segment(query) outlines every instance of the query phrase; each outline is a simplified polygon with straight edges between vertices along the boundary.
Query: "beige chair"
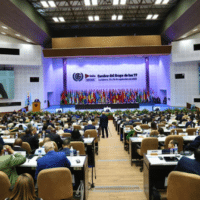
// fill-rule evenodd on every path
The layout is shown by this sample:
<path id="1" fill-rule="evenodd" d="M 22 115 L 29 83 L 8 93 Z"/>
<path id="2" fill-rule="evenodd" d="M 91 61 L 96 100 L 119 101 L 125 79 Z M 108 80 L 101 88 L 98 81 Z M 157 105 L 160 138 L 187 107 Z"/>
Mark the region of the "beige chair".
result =
<path id="1" fill-rule="evenodd" d="M 71 133 L 63 133 L 61 136 L 65 138 L 67 137 L 71 137 Z"/>
<path id="2" fill-rule="evenodd" d="M 135 125 L 141 125 L 143 123 L 139 122 L 134 122 Z"/>
<path id="3" fill-rule="evenodd" d="M 30 154 L 31 152 L 31 148 L 29 143 L 27 142 L 22 142 L 22 148 L 25 149 L 27 154 Z"/>
<path id="4" fill-rule="evenodd" d="M 200 198 L 200 176 L 195 174 L 188 173 L 175 171 L 173 171 L 169 174 L 168 178 L 167 195 L 167 200 L 199 200 Z"/>
<path id="5" fill-rule="evenodd" d="M 86 155 L 84 143 L 80 141 L 73 141 L 75 142 L 70 142 L 70 149 L 72 145 L 73 149 L 74 149 L 80 152 L 78 153 L 81 155 Z"/>
<path id="6" fill-rule="evenodd" d="M 125 128 L 130 128 L 132 130 L 133 129 L 133 125 L 125 125 Z"/>
<path id="7" fill-rule="evenodd" d="M 150 126 L 147 124 L 142 124 L 140 125 L 141 129 L 145 130 L 143 129 L 150 129 Z"/>
<path id="8" fill-rule="evenodd" d="M 179 128 L 176 128 L 176 129 L 172 129 L 170 132 L 170 135 L 174 135 L 175 131 L 176 130 L 177 132 L 177 136 L 179 133 L 183 133 L 183 129 Z"/>
<path id="9" fill-rule="evenodd" d="M 6 130 L 6 126 L 0 125 L 0 129 L 5 130 Z"/>
<path id="10" fill-rule="evenodd" d="M 44 200 L 56 200 L 67 199 L 71 199 L 73 198 L 73 194 L 72 177 L 70 170 L 68 168 L 58 167 L 60 168 L 45 169 L 39 172 L 37 180 L 38 186 L 38 196 Z"/>
<path id="11" fill-rule="evenodd" d="M 85 122 L 80 123 L 84 126 L 89 125 L 87 124 L 89 123 Z"/>
<path id="12" fill-rule="evenodd" d="M 150 133 L 150 137 L 158 136 L 159 134 L 160 133 L 156 130 L 152 130 Z"/>
<path id="13" fill-rule="evenodd" d="M 169 140 L 174 140 L 175 139 L 178 143 L 178 152 L 184 151 L 183 150 L 183 137 L 178 135 L 170 135 L 166 137 L 164 145 L 164 149 L 168 149 L 168 143 L 171 141 Z"/>
<path id="14" fill-rule="evenodd" d="M 0 200 L 4 200 L 5 198 L 10 197 L 11 192 L 10 191 L 9 189 L 11 185 L 8 177 L 7 174 L 3 173 L 5 172 L 0 171 L 0 194 L 1 194 L 0 196 Z"/>
<path id="15" fill-rule="evenodd" d="M 194 128 L 187 128 L 186 131 L 188 134 L 189 135 L 193 135 L 195 131 L 195 135 L 196 134 L 196 130 L 198 129 Z"/>
<path id="16" fill-rule="evenodd" d="M 25 135 L 25 132 L 18 132 L 18 136 L 19 138 Z"/>
<path id="17" fill-rule="evenodd" d="M 158 123 L 158 128 L 166 127 L 165 126 L 165 124 L 164 123 L 160 123 L 159 125 Z"/>
<path id="18" fill-rule="evenodd" d="M 80 125 L 73 125 L 74 129 L 82 130 L 80 129 L 82 129 Z"/>
<path id="19" fill-rule="evenodd" d="M 94 121 L 93 120 L 92 125 L 96 126 L 96 125 L 99 123 Z"/>

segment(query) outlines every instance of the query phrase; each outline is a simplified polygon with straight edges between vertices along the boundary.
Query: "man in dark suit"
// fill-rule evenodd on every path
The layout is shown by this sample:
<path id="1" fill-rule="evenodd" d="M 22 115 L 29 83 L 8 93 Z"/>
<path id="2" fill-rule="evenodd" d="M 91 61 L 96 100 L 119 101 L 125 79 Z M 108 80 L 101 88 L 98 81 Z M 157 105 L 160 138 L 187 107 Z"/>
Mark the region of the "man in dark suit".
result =
<path id="1" fill-rule="evenodd" d="M 174 171 L 178 171 L 190 173 L 200 175 L 200 148 L 199 148 L 194 151 L 194 153 L 195 159 L 191 159 L 183 156 L 179 161 L 177 165 L 174 170 Z"/>
<path id="2" fill-rule="evenodd" d="M 65 156 L 70 156 L 70 138 L 66 138 L 63 142 L 62 147 L 62 149 L 58 151 L 63 152 L 67 155 Z M 73 155 L 76 156 L 77 154 L 77 152 L 74 148 L 73 150 Z"/>
<path id="3" fill-rule="evenodd" d="M 50 132 L 50 133 L 45 136 L 48 137 L 52 140 L 50 141 L 53 141 L 57 144 L 58 148 L 58 149 L 62 147 L 63 142 L 60 136 L 61 135 L 55 134 L 57 133 Z"/>
<path id="4" fill-rule="evenodd" d="M 8 96 L 6 92 L 2 83 L 0 83 L 0 95 L 1 95 L 3 99 L 8 99 Z"/>
<path id="5" fill-rule="evenodd" d="M 92 121 L 88 121 L 88 125 L 84 127 L 84 131 L 85 131 L 89 129 L 95 129 L 95 127 L 96 126 L 92 125 Z"/>
<path id="6" fill-rule="evenodd" d="M 195 123 L 193 121 L 191 117 L 187 123 L 186 122 L 185 128 L 194 128 L 195 127 Z"/>
<path id="7" fill-rule="evenodd" d="M 104 128 L 106 132 L 106 136 L 108 139 L 108 128 L 107 130 L 108 124 L 108 118 L 103 111 L 101 118 L 100 116 L 100 126 L 102 130 L 102 138 L 104 138 Z"/>
<path id="8" fill-rule="evenodd" d="M 15 141 L 12 149 L 15 151 L 26 151 L 26 150 L 22 148 L 22 139 L 21 138 L 17 138 Z"/>
<path id="9" fill-rule="evenodd" d="M 184 150 L 196 151 L 194 150 L 197 149 L 199 146 L 200 148 L 200 136 L 199 136 L 197 137 L 196 137 L 194 141 L 193 141 L 188 145 L 186 146 Z"/>
<path id="10" fill-rule="evenodd" d="M 39 140 L 37 135 L 36 133 L 33 137 L 32 135 L 32 131 L 29 129 L 27 129 L 25 133 L 26 133 L 25 135 L 21 137 L 21 138 L 23 142 L 27 142 L 29 143 L 32 150 L 33 151 L 39 147 Z"/>
<path id="11" fill-rule="evenodd" d="M 44 169 L 54 168 L 61 167 L 70 167 L 71 163 L 70 162 L 67 158 L 64 152 L 55 152 L 54 150 L 54 146 L 53 142 L 49 141 L 44 144 L 44 146 L 46 154 L 45 156 L 37 160 L 37 166 L 35 174 L 35 178 L 37 181 L 37 177 L 40 171 Z"/>

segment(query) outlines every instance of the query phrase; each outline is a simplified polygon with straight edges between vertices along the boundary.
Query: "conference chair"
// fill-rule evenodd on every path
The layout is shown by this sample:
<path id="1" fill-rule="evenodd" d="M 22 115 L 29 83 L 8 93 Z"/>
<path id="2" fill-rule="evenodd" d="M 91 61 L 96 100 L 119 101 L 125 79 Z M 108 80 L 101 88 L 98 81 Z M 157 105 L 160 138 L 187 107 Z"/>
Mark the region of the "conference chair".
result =
<path id="1" fill-rule="evenodd" d="M 70 170 L 68 168 L 60 167 L 58 168 L 45 169 L 39 172 L 37 181 L 38 187 L 38 196 L 44 200 L 56 200 L 67 199 L 71 199 L 73 198 L 73 194 L 72 177 Z"/>
<path id="2" fill-rule="evenodd" d="M 78 152 L 79 150 L 79 154 L 82 155 L 86 155 L 84 143 L 79 141 L 73 141 L 75 142 L 70 142 L 70 149 L 72 145 L 73 149 L 77 150 Z"/>
<path id="3" fill-rule="evenodd" d="M 0 125 L 0 129 L 5 130 L 6 130 L 6 126 Z"/>
<path id="4" fill-rule="evenodd" d="M 147 138 L 144 138 L 142 141 L 141 146 L 138 150 L 137 148 L 137 153 L 142 157 L 145 155 L 143 154 L 147 154 L 147 150 L 153 150 L 158 149 L 158 139 L 156 138 L 151 137 Z M 143 164 L 142 167 L 140 169 L 141 173 L 143 170 Z"/>
<path id="5" fill-rule="evenodd" d="M 71 133 L 63 133 L 61 136 L 65 138 L 71 137 Z"/>
<path id="6" fill-rule="evenodd" d="M 25 132 L 18 132 L 18 136 L 19 138 L 25 135 Z"/>
<path id="7" fill-rule="evenodd" d="M 133 125 L 125 125 L 125 128 L 130 128 L 132 130 L 133 129 Z"/>
<path id="8" fill-rule="evenodd" d="M 25 149 L 27 154 L 31 154 L 31 148 L 29 143 L 27 142 L 22 142 L 22 148 Z"/>
<path id="9" fill-rule="evenodd" d="M 76 129 L 81 130 L 82 129 L 80 125 L 73 125 L 73 128 Z"/>
<path id="10" fill-rule="evenodd" d="M 134 122 L 135 125 L 141 125 L 143 123 L 139 122 Z"/>
<path id="11" fill-rule="evenodd" d="M 86 122 L 82 122 L 80 123 L 84 126 L 88 125 L 88 123 Z"/>
<path id="12" fill-rule="evenodd" d="M 183 133 L 183 129 L 178 128 L 174 128 L 176 129 L 173 129 L 170 131 L 170 135 L 174 135 L 175 134 L 175 130 L 176 130 L 178 136 L 179 133 Z"/>
<path id="13" fill-rule="evenodd" d="M 143 129 L 150 129 L 150 126 L 147 124 L 142 124 L 140 125 L 141 129 L 145 130 Z"/>
<path id="14" fill-rule="evenodd" d="M 95 146 L 95 152 L 98 156 L 98 138 L 99 140 L 97 132 L 95 129 L 89 129 L 84 132 L 84 137 L 87 138 L 89 134 L 90 137 L 94 137 L 96 139 L 94 140 Z"/>
<path id="15" fill-rule="evenodd" d="M 196 130 L 198 129 L 194 128 L 187 128 L 186 131 L 188 134 L 189 135 L 194 135 L 194 132 L 196 136 Z"/>
<path id="16" fill-rule="evenodd" d="M 152 130 L 150 133 L 150 137 L 158 137 L 159 133 L 157 130 Z"/>
<path id="17" fill-rule="evenodd" d="M 195 174 L 188 173 L 175 171 L 173 171 L 169 174 L 168 178 L 167 195 L 167 200 L 199 200 L 200 196 L 200 189 L 199 191 L 200 185 L 200 176 Z"/>
<path id="18" fill-rule="evenodd" d="M 172 140 L 176 140 L 178 143 L 178 152 L 184 151 L 183 150 L 183 137 L 178 135 L 170 135 L 166 137 L 164 145 L 164 149 L 168 149 L 168 143 Z"/>
<path id="19" fill-rule="evenodd" d="M 6 198 L 10 197 L 11 192 L 10 191 L 9 189 L 11 185 L 8 177 L 7 174 L 3 173 L 5 172 L 0 171 L 0 195 L 1 193 L 0 198 L 0 200 L 4 200 Z"/>
<path id="20" fill-rule="evenodd" d="M 164 123 L 160 123 L 159 125 L 158 123 L 158 128 L 166 127 L 165 126 L 165 124 Z"/>
<path id="21" fill-rule="evenodd" d="M 95 126 L 99 123 L 97 121 L 93 121 L 92 124 L 93 125 Z"/>

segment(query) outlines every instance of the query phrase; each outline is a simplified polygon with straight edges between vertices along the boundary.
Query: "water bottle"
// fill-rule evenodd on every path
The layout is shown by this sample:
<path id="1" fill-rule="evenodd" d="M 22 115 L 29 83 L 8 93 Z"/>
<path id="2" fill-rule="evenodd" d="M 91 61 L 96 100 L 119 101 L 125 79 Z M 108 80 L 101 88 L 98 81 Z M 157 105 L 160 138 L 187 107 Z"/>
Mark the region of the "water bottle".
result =
<path id="1" fill-rule="evenodd" d="M 42 151 L 40 150 L 38 150 L 38 156 L 41 157 L 42 157 Z"/>
<path id="2" fill-rule="evenodd" d="M 18 132 L 16 132 L 15 138 L 18 138 Z"/>
<path id="3" fill-rule="evenodd" d="M 43 132 L 43 140 L 45 137 L 45 132 Z"/>
<path id="4" fill-rule="evenodd" d="M 90 138 L 90 135 L 88 133 L 88 138 Z"/>
<path id="5" fill-rule="evenodd" d="M 173 148 L 170 148 L 170 154 L 173 154 Z"/>
<path id="6" fill-rule="evenodd" d="M 73 147 L 71 145 L 70 152 L 70 157 L 73 157 Z"/>
<path id="7" fill-rule="evenodd" d="M 77 152 L 77 156 L 80 156 L 80 152 L 78 150 Z"/>
<path id="8" fill-rule="evenodd" d="M 196 136 L 200 135 L 199 134 L 197 129 L 196 132 Z"/>
<path id="9" fill-rule="evenodd" d="M 175 128 L 174 134 L 177 135 L 177 130 Z"/>
<path id="10" fill-rule="evenodd" d="M 176 143 L 175 145 L 175 149 L 174 147 L 175 155 L 176 157 L 178 154 L 178 147 Z"/>

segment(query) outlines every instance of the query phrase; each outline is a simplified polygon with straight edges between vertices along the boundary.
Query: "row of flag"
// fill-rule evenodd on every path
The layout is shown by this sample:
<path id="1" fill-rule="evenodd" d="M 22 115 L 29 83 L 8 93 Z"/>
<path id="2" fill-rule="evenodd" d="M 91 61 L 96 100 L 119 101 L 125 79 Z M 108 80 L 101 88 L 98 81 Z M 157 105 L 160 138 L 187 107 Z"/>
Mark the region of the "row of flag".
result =
<path id="1" fill-rule="evenodd" d="M 75 90 L 63 91 L 61 95 L 61 103 L 62 105 L 73 104 L 99 104 L 106 103 L 104 104 L 127 103 L 136 103 L 134 102 L 143 103 L 149 103 L 153 102 L 154 95 L 154 91 L 149 92 L 149 91 L 144 90 L 122 89 L 115 90 L 117 89 L 114 89 L 110 90 L 84 90 L 79 91 Z"/>

